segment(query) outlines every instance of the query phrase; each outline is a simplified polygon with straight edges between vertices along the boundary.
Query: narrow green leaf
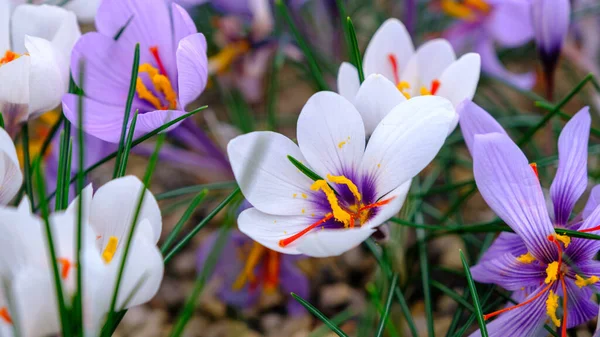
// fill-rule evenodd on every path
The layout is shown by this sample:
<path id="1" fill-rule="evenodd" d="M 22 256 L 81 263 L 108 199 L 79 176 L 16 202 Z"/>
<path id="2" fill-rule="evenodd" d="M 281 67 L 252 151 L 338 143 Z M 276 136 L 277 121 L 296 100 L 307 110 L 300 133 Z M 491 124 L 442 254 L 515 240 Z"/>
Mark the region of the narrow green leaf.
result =
<path id="1" fill-rule="evenodd" d="M 117 32 L 113 38 L 115 41 L 119 40 L 119 39 L 125 30 L 131 22 L 134 16 L 135 15 L 131 15 L 126 22 L 125 25 L 120 28 Z M 67 0 L 65 1 L 69 1 L 71 0 Z"/>
<path id="2" fill-rule="evenodd" d="M 360 83 L 364 82 L 365 78 L 364 72 L 362 64 L 362 58 L 358 44 L 356 34 L 353 23 L 350 17 L 347 17 L 346 21 L 347 28 L 346 30 L 348 35 L 348 39 L 351 43 L 350 48 L 350 59 L 356 68 L 358 72 Z"/>
<path id="3" fill-rule="evenodd" d="M 287 157 L 293 165 L 297 167 L 301 172 L 314 181 L 320 180 L 324 180 L 323 178 L 307 167 L 302 163 L 289 154 Z"/>
<path id="4" fill-rule="evenodd" d="M 329 320 L 336 325 L 339 325 L 345 322 L 353 317 L 354 315 L 353 311 L 350 309 L 346 309 Z M 329 329 L 327 326 L 323 325 L 324 326 L 320 326 L 311 332 L 308 337 L 322 337 L 326 335 L 329 331 Z"/>
<path id="5" fill-rule="evenodd" d="M 30 157 L 30 152 L 28 124 L 27 122 L 22 125 L 21 135 L 23 152 L 24 179 L 25 181 L 25 188 L 26 194 L 30 201 L 30 205 L 34 205 L 34 200 L 32 179 Z"/>
<path id="6" fill-rule="evenodd" d="M 0 110 L 0 126 L 3 130 L 5 128 L 5 124 L 3 116 L 3 114 Z"/>
<path id="7" fill-rule="evenodd" d="M 204 189 L 198 194 L 196 196 L 192 201 L 188 207 L 183 215 L 172 230 L 163 244 L 161 248 L 161 253 L 165 254 L 185 224 L 189 219 L 200 203 L 204 200 L 208 193 L 208 189 Z"/>
<path id="8" fill-rule="evenodd" d="M 392 279 L 385 307 L 379 326 L 377 330 L 376 337 L 381 337 L 383 334 L 385 327 L 386 322 L 390 311 L 395 290 L 397 286 L 398 280 L 398 274 L 395 274 L 392 278 Z"/>
<path id="9" fill-rule="evenodd" d="M 126 173 L 129 155 L 132 147 L 133 137 L 137 121 L 139 110 L 136 110 L 133 116 L 128 132 L 127 137 L 122 154 L 121 162 L 120 167 L 117 173 L 117 177 L 123 177 Z"/>
<path id="10" fill-rule="evenodd" d="M 453 300 L 469 310 L 469 311 L 474 312 L 475 310 L 473 306 L 471 304 L 461 297 L 461 295 L 457 293 L 443 284 L 437 281 L 433 280 L 432 279 L 430 285 L 441 291 L 449 297 L 453 299 Z"/>
<path id="11" fill-rule="evenodd" d="M 140 45 L 141 44 L 137 43 L 135 49 L 132 68 L 131 71 L 130 83 L 127 100 L 126 102 L 119 143 L 115 165 L 113 173 L 113 178 L 117 178 L 121 176 L 118 175 L 121 168 L 121 164 L 125 140 L 126 134 L 128 129 L 127 126 L 129 122 L 129 118 L 131 113 L 131 109 L 133 101 L 136 91 L 136 85 L 138 76 L 140 57 Z"/>
<path id="12" fill-rule="evenodd" d="M 482 337 L 488 337 L 487 327 L 485 321 L 479 300 L 479 298 L 470 270 L 469 266 L 463 254 L 462 250 L 459 250 L 460 257 L 463 265 L 464 270 L 467 280 L 473 301 L 474 306 L 477 316 L 477 318 Z"/>
<path id="13" fill-rule="evenodd" d="M 306 300 L 296 294 L 292 292 L 291 296 L 309 311 L 309 312 L 320 320 L 332 330 L 336 334 L 341 337 L 347 337 L 349 336 L 345 333 L 330 320 L 321 312 Z"/>
<path id="14" fill-rule="evenodd" d="M 68 187 L 70 184 L 69 180 L 71 179 L 70 174 L 71 169 L 69 165 L 67 169 L 69 157 L 71 123 L 67 120 L 65 118 L 63 130 L 61 132 L 57 178 L 56 196 L 55 203 L 55 210 L 57 211 L 66 209 L 66 205 L 64 203 L 64 195 L 66 192 L 68 196 Z"/>
<path id="15" fill-rule="evenodd" d="M 186 236 L 165 256 L 164 260 L 165 264 L 190 241 L 203 227 L 207 225 L 210 220 L 211 220 L 226 206 L 240 193 L 239 186 L 229 195 L 212 211 Z"/>
<path id="16" fill-rule="evenodd" d="M 155 196 L 158 201 L 177 197 L 188 194 L 194 193 L 198 193 L 204 190 L 209 190 L 207 191 L 215 190 L 228 189 L 237 187 L 237 183 L 234 181 L 227 182 L 221 182 L 189 186 L 166 192 L 159 194 Z"/>

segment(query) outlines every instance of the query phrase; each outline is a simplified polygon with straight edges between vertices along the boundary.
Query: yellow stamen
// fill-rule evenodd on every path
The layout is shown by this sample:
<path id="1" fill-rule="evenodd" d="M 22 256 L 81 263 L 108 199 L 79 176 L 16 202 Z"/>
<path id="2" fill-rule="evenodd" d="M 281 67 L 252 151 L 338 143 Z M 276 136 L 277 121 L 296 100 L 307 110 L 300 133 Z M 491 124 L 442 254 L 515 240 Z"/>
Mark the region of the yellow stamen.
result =
<path id="1" fill-rule="evenodd" d="M 175 109 L 177 106 L 177 96 L 168 77 L 162 74 L 154 67 L 147 63 L 145 63 L 139 66 L 139 73 L 147 73 L 154 86 L 155 89 L 163 94 L 169 103 L 169 107 L 164 107 L 161 103 L 160 99 L 146 87 L 140 77 L 137 78 L 136 85 L 136 91 L 139 97 L 148 101 L 157 109 Z"/>
<path id="2" fill-rule="evenodd" d="M 157 109 L 162 109 L 162 106 L 159 98 L 158 98 L 150 91 L 148 89 L 144 84 L 141 78 L 138 77 L 136 81 L 136 92 L 139 98 L 147 101 L 153 106 Z"/>
<path id="3" fill-rule="evenodd" d="M 549 264 L 548 265 L 546 269 L 547 276 L 544 282 L 547 284 L 549 284 L 552 282 L 556 281 L 558 278 L 558 273 L 559 263 L 556 261 Z"/>
<path id="4" fill-rule="evenodd" d="M 328 173 L 327 178 L 327 179 L 333 183 L 339 184 L 343 184 L 347 186 L 358 201 L 361 201 L 362 198 L 360 193 L 356 185 L 349 179 L 344 176 L 334 176 Z"/>
<path id="5" fill-rule="evenodd" d="M 550 289 L 549 294 L 546 303 L 547 315 L 549 316 L 556 327 L 560 327 L 561 325 L 561 320 L 557 318 L 556 313 L 558 306 L 559 296 L 555 294 Z"/>
<path id="6" fill-rule="evenodd" d="M 243 40 L 229 44 L 223 48 L 220 52 L 213 56 L 209 58 L 209 70 L 210 74 L 221 73 L 225 72 L 230 66 L 238 57 L 246 52 L 250 49 L 250 44 L 246 41 Z"/>
<path id="7" fill-rule="evenodd" d="M 432 95 L 431 91 L 427 88 L 424 86 L 420 88 L 420 94 L 421 96 Z"/>
<path id="8" fill-rule="evenodd" d="M 555 238 L 559 241 L 563 243 L 565 248 L 567 248 L 571 241 L 571 239 L 569 236 L 565 235 L 563 235 L 555 234 Z"/>
<path id="9" fill-rule="evenodd" d="M 110 236 L 105 248 L 102 254 L 102 258 L 105 263 L 107 264 L 111 262 L 116 252 L 118 244 L 118 238 L 115 236 Z"/>
<path id="10" fill-rule="evenodd" d="M 536 258 L 528 252 L 528 253 L 522 255 L 518 257 L 517 256 L 517 261 L 521 262 L 522 263 L 529 264 L 536 260 Z"/>
<path id="11" fill-rule="evenodd" d="M 575 284 L 580 288 L 597 283 L 599 280 L 600 282 L 600 278 L 596 276 L 591 276 L 590 278 L 586 279 L 578 275 L 574 275 L 576 276 L 576 279 Z"/>
<path id="12" fill-rule="evenodd" d="M 396 88 L 408 99 L 412 98 L 411 97 L 410 94 L 405 91 L 406 90 L 411 88 L 410 84 L 406 81 L 402 81 L 398 83 L 397 82 Z"/>
<path id="13" fill-rule="evenodd" d="M 243 269 L 238 276 L 232 287 L 233 290 L 241 290 L 248 281 L 252 282 L 255 278 L 254 274 L 254 270 L 260 261 L 261 258 L 266 251 L 265 247 L 255 242 L 254 242 L 245 265 Z"/>
<path id="14" fill-rule="evenodd" d="M 324 192 L 331 207 L 334 218 L 339 221 L 343 223 L 345 227 L 348 227 L 352 218 L 349 214 L 340 207 L 338 201 L 337 197 L 331 187 L 327 183 L 326 181 L 321 179 L 314 182 L 311 187 L 311 190 L 315 191 L 320 190 Z"/>
<path id="15" fill-rule="evenodd" d="M 173 88 L 169 79 L 166 76 L 158 74 L 151 78 L 156 88 L 164 94 L 165 98 L 169 103 L 169 109 L 175 109 L 177 106 L 177 96 Z"/>
<path id="16" fill-rule="evenodd" d="M 464 4 L 457 2 L 453 0 L 442 0 L 441 5 L 442 10 L 447 14 L 454 17 L 470 21 L 476 19 L 472 9 Z"/>

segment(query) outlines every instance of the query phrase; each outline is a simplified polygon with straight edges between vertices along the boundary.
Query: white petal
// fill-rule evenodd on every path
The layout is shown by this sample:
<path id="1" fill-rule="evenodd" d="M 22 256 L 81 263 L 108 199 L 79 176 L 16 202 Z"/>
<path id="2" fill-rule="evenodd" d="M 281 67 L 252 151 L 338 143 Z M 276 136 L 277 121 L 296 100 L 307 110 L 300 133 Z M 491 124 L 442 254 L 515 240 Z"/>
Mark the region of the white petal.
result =
<path id="1" fill-rule="evenodd" d="M 74 12 L 78 20 L 82 23 L 93 23 L 97 10 L 100 4 L 101 0 L 71 0 L 62 7 L 73 12 Z"/>
<path id="2" fill-rule="evenodd" d="M 451 65 L 456 60 L 456 56 L 452 47 L 448 41 L 444 39 L 436 39 L 426 42 L 417 49 L 416 53 L 418 61 L 419 77 L 418 90 L 422 85 L 429 89 L 433 80 L 439 79 L 445 69 Z"/>
<path id="3" fill-rule="evenodd" d="M 30 202 L 28 198 L 22 198 L 18 206 L 18 211 L 23 213 L 24 214 L 28 215 L 32 214 L 31 211 L 31 207 Z"/>
<path id="4" fill-rule="evenodd" d="M 286 215 L 301 215 L 303 209 L 306 211 L 314 206 L 310 201 L 312 194 L 310 187 L 313 181 L 297 169 L 290 161 L 287 156 L 291 156 L 301 162 L 307 164 L 305 159 L 297 145 L 281 134 L 270 132 L 254 132 L 239 136 L 230 141 L 227 148 L 230 162 L 237 182 L 246 199 L 255 207 L 264 213 Z M 306 195 L 307 199 L 303 198 L 302 194 Z"/>
<path id="5" fill-rule="evenodd" d="M 10 23 L 11 5 L 9 0 L 0 0 L 0 53 L 4 53 L 7 50 L 11 50 L 10 39 Z"/>
<path id="6" fill-rule="evenodd" d="M 353 229 L 326 229 L 313 231 L 299 240 L 297 249 L 300 253 L 314 257 L 324 257 L 337 256 L 357 246 L 371 236 L 376 230 L 365 227 L 360 227 Z"/>
<path id="7" fill-rule="evenodd" d="M 91 183 L 83 189 L 81 194 L 83 197 L 83 214 L 84 214 L 83 218 L 86 219 L 86 215 L 89 215 L 89 210 L 91 209 L 91 205 L 93 194 L 93 187 Z M 71 202 L 68 206 L 66 212 L 70 213 L 77 214 L 78 210 L 79 196 L 76 196 Z"/>
<path id="8" fill-rule="evenodd" d="M 365 148 L 365 132 L 362 119 L 355 107 L 347 99 L 336 93 L 323 91 L 314 94 L 305 105 L 301 112 L 298 120 L 297 129 L 298 144 L 310 167 L 320 176 L 325 177 L 329 174 L 338 175 L 353 176 L 358 168 Z"/>
<path id="9" fill-rule="evenodd" d="M 363 66 L 366 76 L 374 73 L 378 73 L 382 74 L 392 81 L 394 80 L 393 68 L 388 55 L 392 55 L 396 58 L 398 67 L 398 77 L 403 72 L 409 60 L 414 52 L 414 49 L 410 35 L 403 24 L 399 20 L 391 18 L 385 21 L 374 34 L 366 49 L 363 61 Z"/>
<path id="10" fill-rule="evenodd" d="M 0 207 L 0 274 L 7 276 L 16 274 L 19 270 L 28 265 L 35 264 L 43 266 L 48 264 L 45 240 L 45 236 L 42 231 L 43 226 L 41 220 L 34 215 L 26 214 L 18 209 L 6 207 Z"/>
<path id="11" fill-rule="evenodd" d="M 296 248 L 298 241 L 292 243 L 285 247 L 279 245 L 280 240 L 288 238 L 301 231 L 320 219 L 318 214 L 314 217 L 302 216 L 286 216 L 265 214 L 255 208 L 249 208 L 241 213 L 238 218 L 238 226 L 239 230 L 260 244 L 270 249 L 287 254 L 300 254 Z"/>
<path id="12" fill-rule="evenodd" d="M 367 136 L 371 135 L 375 128 L 388 113 L 397 105 L 405 101 L 405 96 L 399 91 L 395 85 L 383 76 L 379 74 L 373 74 L 368 76 L 361 86 L 354 101 L 354 105 L 361 115 L 365 126 L 365 132 Z"/>
<path id="13" fill-rule="evenodd" d="M 5 121 L 6 129 L 11 133 L 15 132 L 16 125 L 26 120 L 28 115 L 29 94 L 30 60 L 30 56 L 21 56 L 21 57 L 0 67 L 0 82 L 5 83 L 10 83 L 10 85 L 4 85 L 0 86 L 0 112 L 2 112 Z"/>
<path id="14" fill-rule="evenodd" d="M 105 246 L 110 236 L 114 236 L 118 238 L 119 247 L 123 247 L 129 234 L 138 203 L 140 192 L 144 189 L 146 193 L 141 208 L 136 227 L 139 228 L 142 221 L 147 220 L 152 230 L 142 231 L 148 234 L 148 240 L 156 243 L 160 237 L 162 226 L 161 214 L 156 200 L 150 191 L 146 190 L 142 182 L 136 176 L 126 176 L 111 181 L 99 188 L 92 199 L 90 217 L 90 222 L 96 234 L 102 237 L 96 241 L 100 248 Z"/>
<path id="15" fill-rule="evenodd" d="M 472 99 L 475 93 L 479 79 L 480 71 L 480 56 L 475 53 L 469 53 L 464 55 L 446 69 L 439 78 L 440 86 L 436 94 L 436 95 L 444 97 L 450 100 L 454 106 L 456 106 L 466 99 Z"/>
<path id="16" fill-rule="evenodd" d="M 376 128 L 368 143 L 363 160 L 362 168 L 363 176 L 371 176 L 374 180 L 378 198 L 410 180 L 431 162 L 444 143 L 450 124 L 457 114 L 448 100 L 437 96 L 419 96 L 402 103 L 392 110 Z"/>
<path id="17" fill-rule="evenodd" d="M 357 69 L 351 64 L 347 62 L 343 62 L 340 66 L 337 77 L 337 83 L 338 93 L 343 96 L 350 101 L 353 102 L 356 95 L 359 89 L 360 85 L 359 77 Z"/>
<path id="18" fill-rule="evenodd" d="M 382 224 L 389 219 L 394 216 L 399 212 L 402 207 L 411 186 L 412 180 L 410 180 L 403 184 L 386 195 L 382 197 L 382 200 L 393 198 L 391 202 L 385 205 L 378 208 L 376 215 L 363 225 L 363 227 L 374 228 Z"/>
<path id="19" fill-rule="evenodd" d="M 25 44 L 30 56 L 29 99 L 29 110 L 30 118 L 54 108 L 60 104 L 63 94 L 67 93 L 68 85 L 68 72 L 62 72 L 54 49 L 49 41 L 40 38 L 29 36 L 25 36 Z"/>
<path id="20" fill-rule="evenodd" d="M 23 176 L 21 172 L 14 144 L 11 138 L 5 130 L 0 128 L 0 201 L 0 205 L 5 205 L 14 198 L 20 188 L 23 181 Z"/>

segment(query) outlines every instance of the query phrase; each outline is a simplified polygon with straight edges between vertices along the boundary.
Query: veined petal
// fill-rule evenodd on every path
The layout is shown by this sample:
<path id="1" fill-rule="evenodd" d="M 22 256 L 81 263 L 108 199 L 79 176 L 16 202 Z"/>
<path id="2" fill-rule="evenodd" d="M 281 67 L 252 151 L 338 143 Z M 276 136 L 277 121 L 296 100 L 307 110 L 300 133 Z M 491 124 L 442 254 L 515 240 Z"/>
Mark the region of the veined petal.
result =
<path id="1" fill-rule="evenodd" d="M 546 265 L 537 262 L 527 263 L 520 262 L 516 256 L 511 253 L 506 253 L 494 259 L 484 261 L 479 263 L 471 268 L 473 279 L 481 283 L 488 283 L 498 285 L 508 290 L 518 290 L 524 287 L 537 286 L 546 279 Z"/>
<path id="2" fill-rule="evenodd" d="M 315 206 L 311 201 L 313 193 L 310 189 L 313 181 L 297 169 L 290 161 L 287 156 L 291 156 L 303 163 L 307 163 L 299 148 L 289 139 L 281 134 L 270 132 L 253 132 L 248 134 L 239 136 L 230 141 L 227 148 L 230 162 L 237 182 L 246 199 L 255 207 L 262 212 L 271 214 L 290 215 L 301 215 L 303 209 L 307 212 Z"/>
<path id="3" fill-rule="evenodd" d="M 392 200 L 387 204 L 377 208 L 375 212 L 375 216 L 369 219 L 366 223 L 361 226 L 369 228 L 374 228 L 379 226 L 384 223 L 399 212 L 401 209 L 411 186 L 412 180 L 409 180 L 397 188 L 393 190 L 389 193 L 381 197 L 379 201 L 386 200 Z"/>
<path id="4" fill-rule="evenodd" d="M 572 242 L 567 248 L 565 252 L 573 261 L 578 262 L 589 260 L 594 258 L 597 253 L 600 249 L 600 240 L 595 240 L 580 238 L 572 238 Z M 596 207 L 584 220 L 578 230 L 580 231 L 598 227 L 600 224 L 600 207 Z M 600 230 L 587 231 L 592 234 L 599 234 Z"/>
<path id="5" fill-rule="evenodd" d="M 527 253 L 527 248 L 523 240 L 517 234 L 513 233 L 506 232 L 502 232 L 494 241 L 491 246 L 487 249 L 481 258 L 479 262 L 480 263 L 486 262 L 491 260 L 496 259 L 506 254 L 511 254 L 516 257 L 520 256 Z"/>
<path id="6" fill-rule="evenodd" d="M 357 69 L 351 64 L 347 62 L 343 62 L 340 66 L 337 77 L 337 83 L 338 93 L 344 97 L 351 102 L 354 102 L 354 99 L 360 87 L 360 83 Z"/>
<path id="7" fill-rule="evenodd" d="M 411 179 L 430 163 L 444 143 L 448 129 L 456 113 L 448 100 L 437 96 L 422 96 L 413 98 L 396 106 L 380 123 L 373 133 L 367 145 L 363 159 L 361 171 L 363 176 L 370 177 L 374 180 L 378 199 Z"/>
<path id="8" fill-rule="evenodd" d="M 20 188 L 23 181 L 23 176 L 21 172 L 16 152 L 15 146 L 11 138 L 5 130 L 0 128 L 0 205 L 6 205 L 17 193 Z"/>
<path id="9" fill-rule="evenodd" d="M 374 34 L 365 51 L 363 62 L 364 71 L 367 76 L 374 73 L 380 73 L 392 81 L 403 72 L 409 60 L 414 52 L 413 44 L 410 35 L 403 24 L 398 20 L 393 18 L 385 21 Z M 394 68 L 389 59 L 390 54 L 396 59 L 398 73 L 394 74 Z"/>
<path id="10" fill-rule="evenodd" d="M 187 11 L 176 3 L 171 3 L 171 12 L 173 24 L 174 36 L 174 40 L 177 45 L 184 38 L 190 35 L 195 34 L 198 32 L 196 27 L 193 21 Z M 206 47 L 204 49 L 206 52 Z"/>
<path id="11" fill-rule="evenodd" d="M 444 71 L 452 64 L 456 61 L 456 56 L 452 47 L 448 41 L 444 39 L 438 38 L 429 41 L 420 46 L 415 53 L 417 57 L 418 65 L 419 80 L 418 87 L 424 86 L 429 89 L 433 80 L 439 80 Z"/>
<path id="12" fill-rule="evenodd" d="M 68 206 L 66 212 L 69 213 L 77 214 L 79 205 L 79 198 L 82 197 L 83 203 L 83 219 L 87 219 L 90 213 L 91 208 L 91 204 L 93 196 L 93 187 L 91 183 L 83 189 L 80 196 L 76 196 L 71 202 Z"/>
<path id="13" fill-rule="evenodd" d="M 528 90 L 532 88 L 536 81 L 536 76 L 534 72 L 522 73 L 517 74 L 508 71 L 498 58 L 496 52 L 492 39 L 487 39 L 481 39 L 479 43 L 476 45 L 475 50 L 481 56 L 481 66 L 483 71 L 508 81 L 516 85 L 521 88 Z"/>
<path id="14" fill-rule="evenodd" d="M 314 257 L 325 257 L 338 256 L 356 247 L 363 242 L 373 234 L 375 230 L 364 226 L 351 229 L 322 229 L 314 230 L 298 240 L 297 248 L 300 253 Z"/>
<path id="15" fill-rule="evenodd" d="M 473 165 L 476 184 L 482 196 L 489 206 L 501 218 L 522 238 L 531 254 L 538 259 L 547 262 L 553 261 L 556 256 L 556 249 L 547 237 L 554 234 L 554 229 L 548 215 L 542 190 L 538 179 L 521 150 L 505 135 L 496 133 L 481 135 L 476 135 L 473 157 Z"/>
<path id="16" fill-rule="evenodd" d="M 588 218 L 597 207 L 600 203 L 600 185 L 597 185 L 592 188 L 586 204 L 582 212 L 582 213 L 584 219 Z"/>
<path id="17" fill-rule="evenodd" d="M 16 134 L 18 124 L 27 120 L 29 107 L 30 93 L 29 85 L 30 81 L 30 57 L 25 55 L 0 67 L 0 80 L 4 83 L 9 83 L 12 85 L 4 85 L 0 86 L 0 110 L 5 121 L 6 130 L 12 134 Z"/>
<path id="18" fill-rule="evenodd" d="M 208 75 L 206 40 L 203 34 L 198 33 L 188 36 L 180 40 L 176 54 L 178 74 L 178 80 L 179 98 L 182 108 L 197 98 L 206 86 Z"/>
<path id="19" fill-rule="evenodd" d="M 382 75 L 378 74 L 373 74 L 368 76 L 364 82 L 360 87 L 353 101 L 356 108 L 361 115 L 363 120 L 367 137 L 372 134 L 376 127 L 393 108 L 406 100 L 403 94 L 397 89 L 395 85 Z"/>
<path id="20" fill-rule="evenodd" d="M 565 126 L 559 137 L 558 144 L 559 159 L 557 172 L 550 189 L 550 192 L 554 207 L 555 223 L 562 226 L 566 226 L 574 206 L 585 190 L 587 185 L 587 163 L 588 141 L 590 131 L 591 121 L 589 113 L 589 108 L 586 107 L 579 111 Z"/>
<path id="21" fill-rule="evenodd" d="M 474 148 L 474 139 L 477 134 L 497 133 L 506 134 L 506 132 L 500 124 L 486 111 L 470 100 L 464 100 L 457 108 L 462 134 L 468 149 L 472 156 Z"/>
<path id="22" fill-rule="evenodd" d="M 325 178 L 328 174 L 337 175 L 344 175 L 348 177 L 353 177 L 359 166 L 365 147 L 365 130 L 361 116 L 352 103 L 340 95 L 332 92 L 318 92 L 311 97 L 303 108 L 298 119 L 297 130 L 298 145 L 304 157 L 317 174 Z"/>
<path id="23" fill-rule="evenodd" d="M 88 24 L 93 23 L 96 13 L 100 4 L 101 0 L 71 0 L 63 6 L 68 10 L 73 12 L 81 23 Z"/>
<path id="24" fill-rule="evenodd" d="M 567 320 L 567 328 L 573 328 L 589 321 L 597 315 L 599 307 L 592 299 L 593 294 L 592 290 L 588 287 L 579 288 L 572 279 L 566 278 L 565 279 L 568 303 L 567 304 L 568 311 Z"/>
<path id="25" fill-rule="evenodd" d="M 47 254 L 45 244 L 45 237 L 42 231 L 42 224 L 40 219 L 36 216 L 31 214 L 27 214 L 18 209 L 6 207 L 0 208 L 0 273 L 5 276 L 14 277 L 21 270 L 29 265 L 36 265 L 46 266 L 48 262 Z"/>
<path id="26" fill-rule="evenodd" d="M 11 2 L 8 0 L 0 0 L 0 50 L 5 51 L 11 49 L 10 38 L 10 24 L 11 6 Z"/>
<path id="27" fill-rule="evenodd" d="M 439 77 L 440 86 L 436 94 L 449 99 L 455 107 L 466 99 L 472 99 L 475 93 L 479 79 L 480 73 L 480 56 L 475 53 L 469 53 L 464 55 L 447 67 Z"/>

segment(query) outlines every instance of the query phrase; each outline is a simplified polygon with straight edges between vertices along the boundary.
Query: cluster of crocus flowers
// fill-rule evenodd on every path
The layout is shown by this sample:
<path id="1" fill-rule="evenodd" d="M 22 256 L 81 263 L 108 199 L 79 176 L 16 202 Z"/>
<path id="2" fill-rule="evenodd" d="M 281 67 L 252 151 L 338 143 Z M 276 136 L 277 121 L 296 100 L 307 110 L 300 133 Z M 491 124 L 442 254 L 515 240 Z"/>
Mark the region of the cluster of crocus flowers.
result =
<path id="1" fill-rule="evenodd" d="M 599 233 L 600 209 L 594 191 L 581 215 L 570 221 L 570 216 L 577 201 L 586 189 L 587 181 L 587 147 L 591 120 L 587 108 L 581 110 L 568 122 L 559 138 L 559 166 L 550 190 L 554 213 L 553 220 L 549 217 L 545 199 L 534 165 L 530 165 L 523 153 L 491 116 L 471 102 L 466 102 L 460 107 L 461 125 L 465 139 L 473 157 L 475 181 L 483 197 L 496 214 L 510 226 L 515 233 L 502 233 L 472 270 L 473 278 L 480 282 L 497 284 L 508 290 L 515 291 L 519 303 L 483 316 L 487 319 L 500 316 L 486 326 L 491 336 L 533 336 L 543 330 L 546 320 L 561 330 L 561 336 L 566 336 L 566 329 L 582 324 L 596 316 L 599 307 L 591 299 L 594 285 L 600 280 L 600 264 L 594 258 L 600 247 L 598 241 L 559 235 L 554 228 L 566 228 L 591 233 Z"/>
<path id="2" fill-rule="evenodd" d="M 161 213 L 153 196 L 138 179 L 131 175 L 108 182 L 93 194 L 91 186 L 87 187 L 79 198 L 72 202 L 66 211 L 53 213 L 49 218 L 53 239 L 59 276 L 67 303 L 71 301 L 76 290 L 76 270 L 81 266 L 83 290 L 82 297 L 84 316 L 84 328 L 86 335 L 97 336 L 107 317 L 125 247 L 132 224 L 140 192 L 146 193 L 133 236 L 116 304 L 117 311 L 144 303 L 153 297 L 161 282 L 164 268 L 161 254 L 156 246 L 162 227 Z M 47 238 L 42 219 L 30 212 L 28 200 L 24 199 L 19 208 L 6 207 L 0 208 L 0 238 L 1 244 L 0 273 L 5 291 L 0 303 L 0 329 L 12 329 L 13 324 L 23 336 L 42 336 L 60 334 L 59 316 Z M 75 240 L 80 197 L 83 209 L 82 226 L 82 239 L 83 245 L 79 262 L 76 257 Z"/>
<path id="3" fill-rule="evenodd" d="M 287 254 L 302 254 L 318 257 L 338 255 L 358 245 L 374 233 L 376 228 L 398 212 L 402 206 L 412 179 L 434 158 L 444 142 L 456 114 L 450 100 L 437 96 L 418 97 L 399 103 L 383 116 L 364 116 L 343 96 L 330 92 L 319 92 L 312 96 L 301 111 L 297 126 L 298 145 L 283 135 L 272 132 L 254 132 L 234 138 L 228 145 L 229 157 L 235 177 L 246 199 L 254 206 L 242 212 L 238 219 L 239 229 L 265 247 Z M 364 120 L 372 121 L 381 118 L 367 140 Z M 372 75 L 375 79 L 383 75 Z"/>
<path id="4" fill-rule="evenodd" d="M 0 81 L 5 84 L 0 87 L 0 107 L 8 132 L 14 137 L 19 130 L 20 124 L 58 106 L 64 93 L 68 91 L 69 81 L 69 60 L 72 47 L 81 34 L 74 14 L 62 8 L 53 6 L 22 4 L 11 10 L 11 0 L 0 0 Z"/>
<path id="5" fill-rule="evenodd" d="M 206 86 L 207 76 L 206 40 L 202 34 L 197 32 L 195 25 L 187 12 L 175 3 L 169 7 L 164 1 L 122 0 L 106 0 L 101 3 L 95 20 L 97 31 L 85 34 L 78 40 L 73 49 L 71 65 L 74 80 L 79 84 L 80 62 L 84 63 L 84 99 L 85 113 L 83 127 L 87 133 L 109 142 L 119 142 L 129 87 L 136 43 L 140 43 L 140 59 L 136 89 L 130 120 L 135 110 L 139 111 L 135 132 L 136 137 L 160 127 L 165 123 L 185 114 L 185 107 L 197 98 Z M 68 94 L 63 99 L 64 115 L 76 125 L 78 95 Z"/>
<path id="6" fill-rule="evenodd" d="M 445 39 L 436 39 L 426 42 L 415 51 L 411 38 L 404 25 L 398 19 L 388 19 L 375 33 L 368 45 L 362 62 L 365 77 L 374 74 L 381 74 L 393 83 L 406 98 L 428 95 L 435 95 L 447 98 L 455 106 L 464 100 L 473 98 L 479 80 L 480 70 L 480 56 L 474 53 L 468 53 L 457 59 L 452 47 Z M 340 67 L 337 80 L 339 93 L 353 102 L 360 85 L 359 76 L 356 68 L 348 63 L 343 63 Z"/>

